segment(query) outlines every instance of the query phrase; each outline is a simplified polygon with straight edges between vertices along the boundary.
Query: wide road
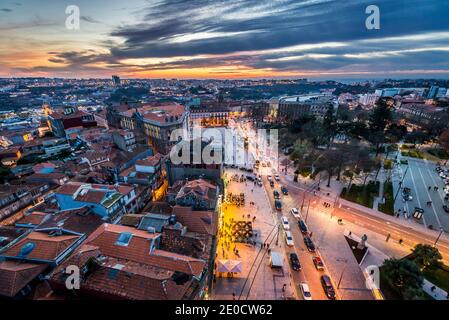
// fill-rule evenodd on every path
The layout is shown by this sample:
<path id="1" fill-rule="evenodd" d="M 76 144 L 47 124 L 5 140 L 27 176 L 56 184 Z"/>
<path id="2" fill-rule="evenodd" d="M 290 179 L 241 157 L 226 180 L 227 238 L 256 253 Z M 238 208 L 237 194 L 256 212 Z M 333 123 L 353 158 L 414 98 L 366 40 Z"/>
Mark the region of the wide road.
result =
<path id="1" fill-rule="evenodd" d="M 399 170 L 401 176 L 405 175 L 403 185 L 405 187 L 411 188 L 412 192 L 413 200 L 405 203 L 400 193 L 396 200 L 396 210 L 400 208 L 403 210 L 406 208 L 408 214 L 413 214 L 415 207 L 419 207 L 424 209 L 424 213 L 422 222 L 426 227 L 431 226 L 436 230 L 442 228 L 449 233 L 449 214 L 443 210 L 443 205 L 449 203 L 444 201 L 444 182 L 435 170 L 436 165 L 432 162 L 411 158 L 407 158 L 408 162 L 408 170 L 406 165 L 400 165 Z M 432 200 L 432 205 L 428 207 L 427 202 Z M 438 186 L 438 190 L 434 190 L 434 186 Z M 431 188 L 429 191 L 429 185 Z"/>
<path id="2" fill-rule="evenodd" d="M 273 190 L 277 190 L 281 195 L 282 207 L 282 211 L 278 211 L 278 216 L 279 222 L 282 216 L 288 217 L 291 232 L 294 240 L 294 247 L 286 247 L 287 255 L 294 251 L 298 256 L 301 264 L 302 270 L 297 272 L 292 271 L 295 284 L 299 284 L 301 282 L 306 282 L 309 286 L 313 300 L 327 300 L 327 298 L 320 282 L 320 277 L 325 274 L 330 275 L 326 268 L 322 271 L 317 270 L 314 265 L 312 259 L 315 255 L 320 256 L 319 251 L 315 253 L 310 253 L 304 243 L 302 234 L 298 226 L 298 220 L 289 212 L 292 207 L 300 208 L 302 199 L 296 197 L 286 196 L 281 193 L 281 183 L 275 182 L 274 188 L 270 187 L 269 181 L 268 181 L 266 176 L 262 176 L 263 178 L 264 186 L 270 199 L 271 204 L 274 209 L 274 199 Z M 335 283 L 334 286 L 336 288 Z"/>
<path id="3" fill-rule="evenodd" d="M 438 232 L 433 232 L 431 235 L 418 229 L 422 227 L 417 224 L 417 228 L 415 228 L 396 222 L 356 209 L 349 204 L 345 205 L 337 205 L 332 212 L 332 215 L 376 233 L 385 236 L 386 239 L 388 234 L 390 234 L 390 241 L 399 241 L 399 239 L 403 239 L 403 245 L 407 246 L 411 248 L 420 243 L 433 245 L 438 237 Z M 444 263 L 449 263 L 449 242 L 445 236 L 444 232 L 436 244 L 443 257 Z M 299 189 L 295 183 L 283 179 L 283 183 L 289 188 L 294 188 Z M 309 196 L 313 196 L 313 192 L 308 192 Z M 314 198 L 321 199 L 318 195 Z"/>

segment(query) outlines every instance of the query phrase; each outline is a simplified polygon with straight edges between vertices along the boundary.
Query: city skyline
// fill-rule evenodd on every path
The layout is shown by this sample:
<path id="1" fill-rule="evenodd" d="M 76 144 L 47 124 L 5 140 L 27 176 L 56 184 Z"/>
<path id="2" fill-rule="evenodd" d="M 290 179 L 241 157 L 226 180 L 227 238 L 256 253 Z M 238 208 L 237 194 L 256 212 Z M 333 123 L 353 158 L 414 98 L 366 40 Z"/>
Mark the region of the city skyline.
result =
<path id="1" fill-rule="evenodd" d="M 265 3 L 254 1 L 153 1 L 131 0 L 125 5 L 102 0 L 93 2 L 81 0 L 74 3 L 67 1 L 40 1 L 5 1 L 0 7 L 0 62 L 0 77 L 17 77 L 32 76 L 78 78 L 105 78 L 115 74 L 125 78 L 293 78 L 297 77 L 337 79 L 352 78 L 445 78 L 449 73 L 449 23 L 446 17 L 449 5 L 443 1 L 377 1 L 376 5 L 380 8 L 380 30 L 367 30 L 364 23 L 369 15 L 364 12 L 371 1 L 276 1 Z M 80 8 L 80 30 L 69 30 L 65 28 L 66 7 L 74 4 Z"/>

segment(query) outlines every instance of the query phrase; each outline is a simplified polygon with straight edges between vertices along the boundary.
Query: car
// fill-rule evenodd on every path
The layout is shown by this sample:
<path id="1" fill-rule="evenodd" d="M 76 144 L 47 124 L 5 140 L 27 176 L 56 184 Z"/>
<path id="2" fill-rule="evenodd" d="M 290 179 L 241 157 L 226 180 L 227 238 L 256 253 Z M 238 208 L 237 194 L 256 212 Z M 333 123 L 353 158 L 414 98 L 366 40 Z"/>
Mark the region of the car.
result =
<path id="1" fill-rule="evenodd" d="M 290 260 L 291 266 L 294 271 L 298 271 L 301 270 L 301 265 L 298 257 L 296 253 L 290 253 Z"/>
<path id="2" fill-rule="evenodd" d="M 326 275 L 322 275 L 320 279 L 320 281 L 325 292 L 327 297 L 332 300 L 336 300 L 336 296 L 334 288 L 331 281 L 330 277 Z"/>
<path id="3" fill-rule="evenodd" d="M 273 189 L 274 185 L 274 181 L 271 180 L 270 183 L 270 187 L 272 187 Z"/>
<path id="4" fill-rule="evenodd" d="M 272 176 L 271 175 L 267 175 L 267 179 L 268 181 L 272 181 Z"/>
<path id="5" fill-rule="evenodd" d="M 439 176 L 442 178 L 446 178 L 446 173 L 443 171 L 439 173 Z"/>
<path id="6" fill-rule="evenodd" d="M 288 189 L 284 186 L 281 187 L 281 191 L 284 195 L 288 195 Z"/>
<path id="7" fill-rule="evenodd" d="M 290 212 L 295 218 L 299 219 L 300 217 L 299 210 L 296 208 L 292 208 L 290 211 Z"/>
<path id="8" fill-rule="evenodd" d="M 289 222 L 287 218 L 288 217 L 283 216 L 281 219 L 281 220 L 284 230 L 290 230 Z"/>
<path id="9" fill-rule="evenodd" d="M 299 287 L 305 301 L 306 300 L 312 300 L 312 295 L 311 295 L 309 287 L 307 283 L 303 282 L 299 284 Z"/>
<path id="10" fill-rule="evenodd" d="M 275 174 L 274 177 L 275 180 L 278 181 L 280 180 L 280 178 L 278 174 Z"/>
<path id="11" fill-rule="evenodd" d="M 304 238 L 304 242 L 309 252 L 315 252 L 315 248 L 314 244 L 312 240 L 309 236 L 305 236 Z"/>
<path id="12" fill-rule="evenodd" d="M 447 205 L 443 205 L 443 210 L 447 213 L 449 213 L 449 207 Z"/>
<path id="13" fill-rule="evenodd" d="M 300 229 L 303 234 L 308 234 L 308 229 L 306 223 L 305 224 L 304 220 L 300 219 L 299 218 L 298 225 Z"/>
<path id="14" fill-rule="evenodd" d="M 324 266 L 323 262 L 319 256 L 314 256 L 312 259 L 316 269 L 319 270 L 324 270 Z"/>
<path id="15" fill-rule="evenodd" d="M 294 246 L 293 238 L 291 233 L 290 231 L 286 231 L 285 236 L 285 238 L 287 246 Z"/>
<path id="16" fill-rule="evenodd" d="M 253 176 L 249 175 L 248 176 L 247 174 L 246 179 L 250 181 L 254 181 L 255 179 Z"/>
<path id="17" fill-rule="evenodd" d="M 274 198 L 276 199 L 280 199 L 280 195 L 278 191 L 276 190 L 274 190 L 273 193 Z"/>
<path id="18" fill-rule="evenodd" d="M 275 206 L 276 210 L 281 211 L 282 209 L 282 204 L 280 200 L 275 200 Z"/>

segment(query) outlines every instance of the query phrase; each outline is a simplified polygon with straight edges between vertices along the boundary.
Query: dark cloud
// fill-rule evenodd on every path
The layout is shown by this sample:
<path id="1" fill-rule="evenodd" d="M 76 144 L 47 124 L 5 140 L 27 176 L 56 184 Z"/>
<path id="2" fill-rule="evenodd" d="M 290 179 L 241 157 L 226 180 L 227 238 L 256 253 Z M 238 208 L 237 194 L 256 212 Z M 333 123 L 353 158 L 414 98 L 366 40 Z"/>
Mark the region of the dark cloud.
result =
<path id="1" fill-rule="evenodd" d="M 5 12 L 11 12 L 14 10 L 7 8 L 1 8 L 0 11 Z"/>
<path id="2" fill-rule="evenodd" d="M 97 63 L 114 70 L 143 71 L 194 68 L 216 66 L 224 67 L 241 66 L 251 69 L 298 72 L 310 71 L 327 72 L 388 72 L 394 70 L 449 70 L 449 51 L 440 50 L 449 47 L 449 0 L 424 1 L 420 0 L 375 0 L 381 12 L 381 30 L 366 30 L 365 23 L 367 6 L 373 4 L 373 0 L 285 0 L 271 1 L 249 0 L 162 0 L 148 4 L 148 8 L 139 11 L 139 19 L 132 24 L 116 27 L 110 34 L 115 41 L 109 39 L 100 44 L 110 53 L 100 53 L 93 51 L 52 52 L 49 61 L 65 65 L 57 67 L 66 70 L 84 70 Z M 122 59 L 175 58 L 166 62 L 139 64 L 123 64 Z M 91 23 L 101 23 L 91 17 L 83 15 L 82 20 Z M 316 46 L 285 49 L 289 47 L 315 44 Z M 341 45 L 319 46 L 319 44 L 334 42 Z M 230 73 L 235 71 L 218 70 L 214 73 Z M 188 55 L 191 59 L 176 59 Z M 436 32 L 434 37 L 428 36 Z"/>
<path id="3" fill-rule="evenodd" d="M 83 21 L 94 24 L 100 24 L 101 22 L 97 20 L 90 16 L 82 16 L 79 18 Z"/>

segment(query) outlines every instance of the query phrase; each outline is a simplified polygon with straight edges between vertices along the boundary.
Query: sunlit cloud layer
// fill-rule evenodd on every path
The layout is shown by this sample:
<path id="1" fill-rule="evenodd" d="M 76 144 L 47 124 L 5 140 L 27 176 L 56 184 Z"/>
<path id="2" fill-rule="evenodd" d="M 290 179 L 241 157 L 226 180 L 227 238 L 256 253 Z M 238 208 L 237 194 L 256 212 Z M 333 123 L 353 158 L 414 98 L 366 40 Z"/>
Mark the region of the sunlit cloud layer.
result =
<path id="1" fill-rule="evenodd" d="M 130 0 L 125 3 L 111 0 L 77 1 L 24 0 L 19 5 L 6 1 L 0 7 L 0 76 L 108 77 L 114 73 L 124 77 L 175 78 L 327 77 L 446 76 L 449 72 L 449 2 L 444 0 L 377 0 L 381 15 L 381 30 L 367 30 L 365 26 L 366 8 L 372 0 L 280 0 L 276 1 L 244 0 L 211 1 L 179 0 L 156 1 Z M 81 12 L 81 29 L 76 31 L 65 30 L 65 6 L 78 2 Z"/>

